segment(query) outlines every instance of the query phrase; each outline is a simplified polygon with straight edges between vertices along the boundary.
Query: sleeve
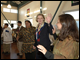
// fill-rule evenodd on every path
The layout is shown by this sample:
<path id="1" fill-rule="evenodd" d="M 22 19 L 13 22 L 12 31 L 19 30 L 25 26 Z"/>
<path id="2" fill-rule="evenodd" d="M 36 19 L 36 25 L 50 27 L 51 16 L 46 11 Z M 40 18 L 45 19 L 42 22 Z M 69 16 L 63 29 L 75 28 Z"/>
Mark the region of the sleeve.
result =
<path id="1" fill-rule="evenodd" d="M 48 24 L 48 32 L 52 35 L 53 35 L 52 30 L 53 28 L 51 24 L 52 23 Z"/>
<path id="2" fill-rule="evenodd" d="M 21 39 L 23 36 L 23 30 L 22 30 L 18 33 L 17 37 L 18 35 Z"/>
<path id="3" fill-rule="evenodd" d="M 10 29 L 9 28 L 9 33 L 12 34 L 12 30 Z"/>
<path id="4" fill-rule="evenodd" d="M 2 38 L 4 34 L 4 29 L 1 35 Z"/>
<path id="5" fill-rule="evenodd" d="M 35 41 L 34 46 L 36 47 L 37 46 L 36 35 L 35 36 Z"/>
<path id="6" fill-rule="evenodd" d="M 48 26 L 48 32 L 52 35 L 53 35 L 55 40 L 56 40 L 57 36 L 57 34 L 55 32 L 54 34 L 52 33 L 52 29 L 54 29 L 51 24 L 51 22 Z"/>
<path id="7" fill-rule="evenodd" d="M 66 59 L 66 57 L 60 54 L 57 55 L 52 53 L 48 51 L 47 51 L 45 55 L 46 58 L 49 59 Z"/>
<path id="8" fill-rule="evenodd" d="M 54 58 L 54 54 L 48 51 L 47 51 L 45 55 L 46 58 L 49 59 L 53 59 Z"/>
<path id="9" fill-rule="evenodd" d="M 33 34 L 35 38 L 35 42 L 34 45 L 36 48 L 37 43 L 36 38 L 36 28 L 34 26 L 33 30 Z"/>
<path id="10" fill-rule="evenodd" d="M 58 37 L 56 33 L 53 34 L 55 41 L 57 37 Z"/>
<path id="11" fill-rule="evenodd" d="M 15 29 L 13 29 L 15 33 L 18 29 L 18 27 Z"/>

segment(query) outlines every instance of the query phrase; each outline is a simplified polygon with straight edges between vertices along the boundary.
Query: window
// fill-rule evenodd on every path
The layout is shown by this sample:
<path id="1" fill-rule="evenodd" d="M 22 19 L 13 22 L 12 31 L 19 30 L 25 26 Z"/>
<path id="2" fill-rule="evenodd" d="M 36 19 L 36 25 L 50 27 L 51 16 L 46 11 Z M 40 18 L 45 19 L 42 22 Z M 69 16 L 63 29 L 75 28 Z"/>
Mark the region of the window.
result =
<path id="1" fill-rule="evenodd" d="M 65 14 L 69 14 L 73 16 L 76 21 L 76 23 L 79 30 L 79 10 L 76 10 L 74 11 L 65 12 Z"/>
<path id="2" fill-rule="evenodd" d="M 76 21 L 76 23 L 79 30 L 79 21 Z"/>
<path id="3" fill-rule="evenodd" d="M 6 12 L 10 12 L 10 9 L 6 8 L 3 8 L 3 11 Z"/>
<path id="4" fill-rule="evenodd" d="M 7 20 L 3 20 L 3 24 L 4 23 L 8 23 L 9 22 L 10 24 L 10 20 L 9 19 L 8 22 L 7 21 Z"/>
<path id="5" fill-rule="evenodd" d="M 9 24 L 9 26 L 7 26 L 11 28 L 12 31 L 12 28 L 11 27 L 10 24 L 13 24 L 14 26 L 13 29 L 16 29 L 17 28 L 17 21 L 16 20 L 8 20 L 8 22 L 7 22 L 7 20 L 3 20 L 3 27 L 5 23 L 8 23 Z M 8 23 L 8 22 L 10 22 Z M 10 23 L 10 24 L 9 23 Z"/>
<path id="6" fill-rule="evenodd" d="M 8 12 L 13 13 L 17 13 L 17 10 L 15 9 L 3 8 L 3 12 Z"/>
<path id="7" fill-rule="evenodd" d="M 76 19 L 79 19 L 79 10 L 75 11 L 65 12 L 65 14 L 69 14 L 73 16 L 75 20 Z"/>
<path id="8" fill-rule="evenodd" d="M 17 27 L 17 21 L 13 20 L 11 20 L 11 24 L 15 25 L 14 26 L 13 29 L 16 29 Z"/>
<path id="9" fill-rule="evenodd" d="M 15 9 L 11 9 L 11 13 L 17 13 L 17 10 Z"/>

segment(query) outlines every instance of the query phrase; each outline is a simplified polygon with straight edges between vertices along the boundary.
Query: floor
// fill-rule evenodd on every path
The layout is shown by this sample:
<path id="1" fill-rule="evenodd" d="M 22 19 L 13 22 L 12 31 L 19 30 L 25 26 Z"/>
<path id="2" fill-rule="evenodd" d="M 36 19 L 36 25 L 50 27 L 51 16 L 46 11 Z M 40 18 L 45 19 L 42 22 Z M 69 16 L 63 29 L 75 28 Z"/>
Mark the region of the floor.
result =
<path id="1" fill-rule="evenodd" d="M 11 45 L 10 51 L 11 53 L 7 55 L 6 55 L 2 53 L 3 51 L 3 45 L 1 45 L 1 59 L 25 59 L 25 55 L 23 53 L 23 57 L 21 58 L 18 56 L 17 55 L 18 51 L 17 46 L 17 42 L 13 42 Z"/>

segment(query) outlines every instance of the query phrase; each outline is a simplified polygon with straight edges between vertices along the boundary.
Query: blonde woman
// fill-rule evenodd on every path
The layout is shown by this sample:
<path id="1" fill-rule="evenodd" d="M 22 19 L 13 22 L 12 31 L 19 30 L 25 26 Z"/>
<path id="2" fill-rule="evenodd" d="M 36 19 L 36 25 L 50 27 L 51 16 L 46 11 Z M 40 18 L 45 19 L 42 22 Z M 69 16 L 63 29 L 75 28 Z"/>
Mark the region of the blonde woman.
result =
<path id="1" fill-rule="evenodd" d="M 36 30 L 36 42 L 33 47 L 35 50 L 35 47 L 39 44 L 43 45 L 49 52 L 50 48 L 50 44 L 51 44 L 49 37 L 49 32 L 52 36 L 53 34 L 56 38 L 56 34 L 54 34 L 56 33 L 52 34 L 52 30 L 53 28 L 50 22 L 52 17 L 51 14 L 47 14 L 49 15 L 46 17 L 47 24 L 45 21 L 45 18 L 43 14 L 38 14 L 36 18 L 36 20 L 38 23 Z M 36 59 L 46 59 L 46 58 L 42 53 L 38 51 L 38 48 L 36 48 Z"/>

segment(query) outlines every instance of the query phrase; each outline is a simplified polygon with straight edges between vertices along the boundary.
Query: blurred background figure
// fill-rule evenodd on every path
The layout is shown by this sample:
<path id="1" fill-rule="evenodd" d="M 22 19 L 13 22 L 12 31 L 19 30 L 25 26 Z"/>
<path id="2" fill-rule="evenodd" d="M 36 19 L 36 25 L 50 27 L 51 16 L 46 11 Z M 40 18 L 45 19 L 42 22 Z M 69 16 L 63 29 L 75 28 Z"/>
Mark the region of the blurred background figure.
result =
<path id="1" fill-rule="evenodd" d="M 17 46 L 19 53 L 17 53 L 18 57 L 19 55 L 21 59 L 22 58 L 22 54 L 23 55 L 21 51 L 22 46 L 23 42 L 23 40 L 20 36 L 18 40 L 17 41 L 17 36 L 20 32 L 20 31 L 24 29 L 23 25 L 22 27 L 22 22 L 20 21 L 18 21 L 17 25 L 18 23 L 18 25 L 17 29 L 13 29 L 14 33 L 16 33 Z"/>
<path id="2" fill-rule="evenodd" d="M 1 36 L 3 37 L 3 53 L 8 54 L 10 53 L 10 44 L 13 43 L 12 36 L 12 32 L 10 28 L 9 28 L 7 23 L 5 23 L 4 27 L 5 29 L 3 31 Z"/>
<path id="3" fill-rule="evenodd" d="M 3 37 L 1 37 L 1 44 L 3 44 Z M 1 28 L 1 35 L 3 31 L 2 25 Z"/>

